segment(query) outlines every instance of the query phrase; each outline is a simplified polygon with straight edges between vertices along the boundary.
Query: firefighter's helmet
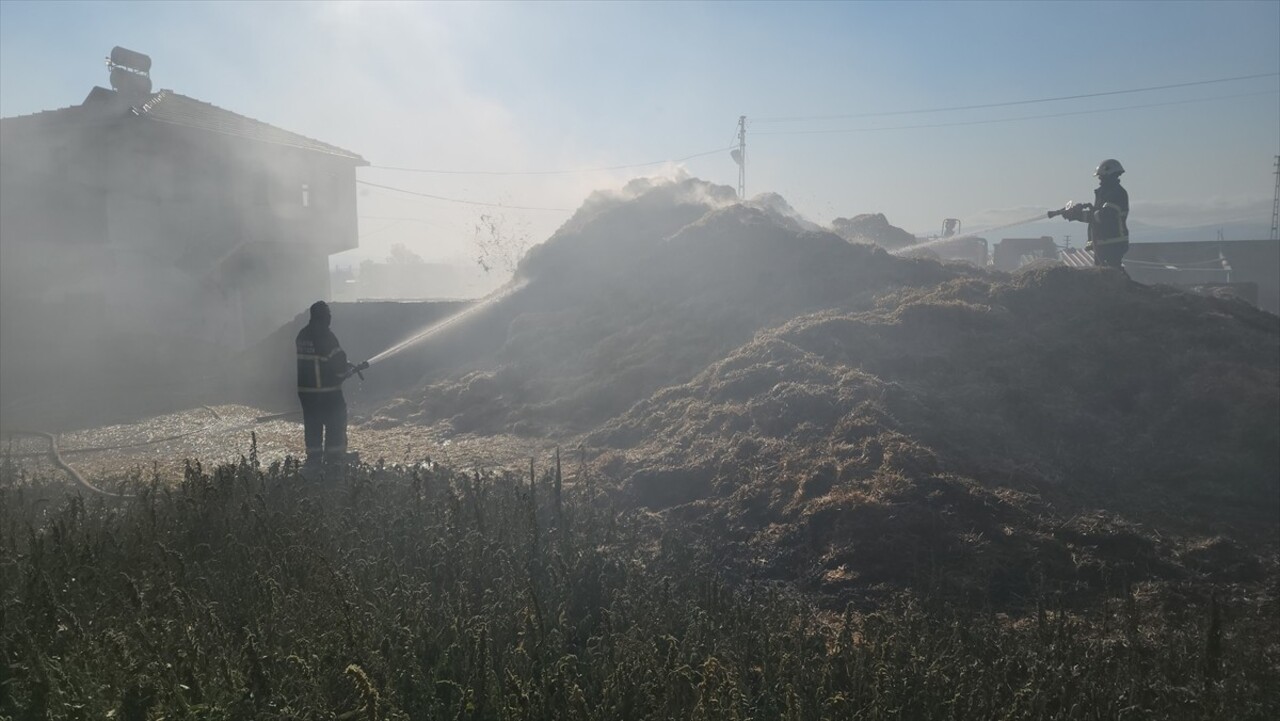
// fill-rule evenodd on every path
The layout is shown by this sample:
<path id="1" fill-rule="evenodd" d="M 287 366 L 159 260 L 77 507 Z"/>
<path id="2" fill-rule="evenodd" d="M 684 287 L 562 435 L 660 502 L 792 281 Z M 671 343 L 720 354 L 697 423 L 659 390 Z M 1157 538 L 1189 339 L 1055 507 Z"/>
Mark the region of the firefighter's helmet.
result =
<path id="1" fill-rule="evenodd" d="M 1100 178 L 1111 176 L 1119 176 L 1125 172 L 1123 167 L 1119 161 L 1114 159 L 1105 159 L 1096 168 L 1094 175 Z"/>
<path id="2" fill-rule="evenodd" d="M 311 321 L 316 322 L 318 321 L 327 324 L 331 317 L 330 309 L 328 305 L 324 300 L 314 302 L 309 308 Z"/>

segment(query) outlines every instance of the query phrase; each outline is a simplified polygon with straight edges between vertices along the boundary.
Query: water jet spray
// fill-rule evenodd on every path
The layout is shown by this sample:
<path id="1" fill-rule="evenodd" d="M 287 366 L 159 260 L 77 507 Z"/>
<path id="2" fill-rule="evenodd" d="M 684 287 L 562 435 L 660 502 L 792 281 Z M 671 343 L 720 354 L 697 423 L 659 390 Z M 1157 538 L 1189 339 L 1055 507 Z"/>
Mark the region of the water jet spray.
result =
<path id="1" fill-rule="evenodd" d="M 528 284 L 528 280 L 520 280 L 494 292 L 462 311 L 449 317 L 431 324 L 407 338 L 380 352 L 357 366 L 358 370 L 364 370 L 386 359 L 394 356 L 449 328 L 459 324 L 524 288 Z M 360 372 L 353 369 L 353 373 Z"/>
<path id="2" fill-rule="evenodd" d="M 1032 217 L 1014 222 L 977 231 L 968 232 L 929 240 L 909 246 L 889 251 L 893 256 L 941 244 L 949 243 L 959 239 L 974 237 L 987 234 L 993 231 L 997 231 L 1024 225 L 1045 219 L 1044 213 Z"/>

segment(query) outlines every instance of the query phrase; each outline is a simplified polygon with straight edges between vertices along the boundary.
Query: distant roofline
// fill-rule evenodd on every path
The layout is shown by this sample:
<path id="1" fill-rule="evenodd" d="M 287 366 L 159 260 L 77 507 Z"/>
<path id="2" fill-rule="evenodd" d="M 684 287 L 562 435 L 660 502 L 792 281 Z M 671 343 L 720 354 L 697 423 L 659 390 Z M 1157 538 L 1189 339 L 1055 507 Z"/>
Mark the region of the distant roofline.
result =
<path id="1" fill-rule="evenodd" d="M 105 110 L 114 104 L 121 112 L 120 117 L 134 116 L 172 125 L 321 154 L 351 160 L 355 166 L 369 166 L 369 162 L 357 153 L 181 94 L 169 89 L 162 89 L 149 95 L 144 102 L 134 105 L 124 102 L 118 92 L 95 86 L 82 104 L 27 114 L 0 118 L 0 122 L 7 124 L 17 121 L 22 124 L 33 122 L 78 119 L 86 119 L 89 112 L 99 108 Z M 198 118 L 171 117 L 160 111 L 170 109 L 162 102 L 168 98 L 174 98 L 194 104 L 197 110 L 208 115 L 204 123 Z M 228 122 L 240 127 L 227 127 Z"/>
<path id="2" fill-rule="evenodd" d="M 1274 239 L 1264 238 L 1247 238 L 1231 239 L 1225 238 L 1223 239 L 1189 240 L 1181 241 L 1131 241 L 1131 245 L 1165 245 L 1176 246 L 1200 244 L 1261 243 L 1280 243 L 1280 241 Z"/>

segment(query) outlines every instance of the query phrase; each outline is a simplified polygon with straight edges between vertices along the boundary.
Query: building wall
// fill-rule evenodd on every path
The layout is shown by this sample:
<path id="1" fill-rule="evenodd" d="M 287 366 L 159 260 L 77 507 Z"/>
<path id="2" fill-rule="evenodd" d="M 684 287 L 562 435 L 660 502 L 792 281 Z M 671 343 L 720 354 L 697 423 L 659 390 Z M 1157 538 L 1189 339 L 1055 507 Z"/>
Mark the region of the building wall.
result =
<path id="1" fill-rule="evenodd" d="M 136 370 L 138 384 L 184 383 L 183 377 L 212 375 L 216 362 L 266 336 L 318 299 L 330 297 L 327 255 L 356 246 L 354 167 L 349 160 L 130 117 L 108 120 L 42 121 L 39 116 L 0 123 L 0 407 L 50 386 L 63 395 L 101 391 L 104 382 L 121 378 L 119 365 Z"/>
<path id="2" fill-rule="evenodd" d="M 1051 236 L 1042 236 L 1037 238 L 1006 238 L 996 243 L 992 253 L 992 264 L 996 269 L 1008 272 L 1018 269 L 1029 258 L 1055 258 L 1057 254 L 1057 249 Z"/>
<path id="3" fill-rule="evenodd" d="M 1280 315 L 1280 242 L 1268 240 L 1227 241 L 1132 243 L 1125 259 L 1126 268 L 1133 279 L 1143 282 L 1185 286 L 1214 283 L 1252 283 L 1257 286 L 1257 307 Z M 1226 260 L 1225 266 L 1220 262 L 1219 257 Z"/>

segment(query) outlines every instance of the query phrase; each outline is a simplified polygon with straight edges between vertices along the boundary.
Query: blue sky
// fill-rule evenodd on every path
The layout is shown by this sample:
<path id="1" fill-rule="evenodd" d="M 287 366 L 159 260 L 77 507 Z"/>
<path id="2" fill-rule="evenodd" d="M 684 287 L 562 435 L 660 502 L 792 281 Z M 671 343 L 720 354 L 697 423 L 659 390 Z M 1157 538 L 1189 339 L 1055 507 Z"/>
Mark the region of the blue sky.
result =
<path id="1" fill-rule="evenodd" d="M 376 166 L 502 171 L 598 167 L 680 157 L 729 146 L 738 115 L 748 115 L 748 192 L 777 191 L 816 222 L 873 211 L 920 235 L 937 231 L 944 217 L 960 217 L 972 230 L 1004 223 L 1092 195 L 1092 167 L 1106 156 L 1122 159 L 1137 222 L 1175 227 L 1246 220 L 1269 225 L 1275 155 L 1280 152 L 1280 76 L 1163 90 L 998 108 L 774 123 L 771 118 L 881 113 L 1089 94 L 1280 71 L 1280 2 L 1127 2 L 581 3 L 27 2 L 0 0 L 0 114 L 10 116 L 79 103 L 93 85 L 108 84 L 102 58 L 117 44 L 151 54 L 155 84 L 360 152 Z M 487 209 L 365 188 L 361 197 L 362 249 L 347 258 L 383 257 L 391 243 L 403 242 L 429 259 L 466 258 L 479 214 L 496 213 L 511 236 L 543 240 L 568 213 Z M 575 208 L 592 189 L 618 187 L 633 175 L 675 171 L 672 165 L 624 171 L 545 176 L 434 175 L 363 169 L 362 180 L 450 197 L 517 205 Z M 737 170 L 726 151 L 682 163 L 692 175 L 733 185 Z M 1079 114 L 1027 120 L 1006 119 L 1064 113 Z"/>

